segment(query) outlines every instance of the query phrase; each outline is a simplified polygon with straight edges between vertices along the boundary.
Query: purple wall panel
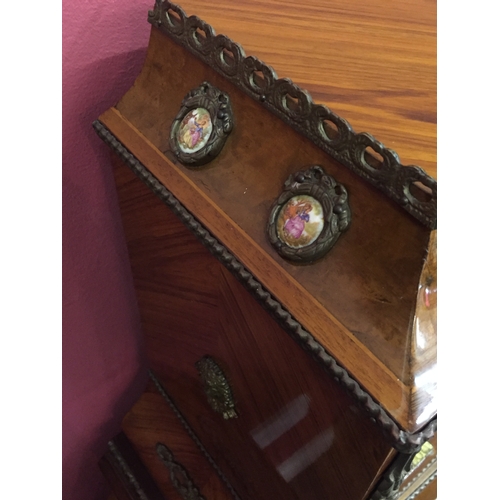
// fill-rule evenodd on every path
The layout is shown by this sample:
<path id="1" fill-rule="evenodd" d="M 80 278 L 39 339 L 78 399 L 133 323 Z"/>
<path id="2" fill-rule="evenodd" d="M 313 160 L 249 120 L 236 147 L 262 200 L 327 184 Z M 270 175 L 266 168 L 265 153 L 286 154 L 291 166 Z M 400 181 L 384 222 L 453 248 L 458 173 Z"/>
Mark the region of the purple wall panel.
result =
<path id="1" fill-rule="evenodd" d="M 144 62 L 150 29 L 146 13 L 153 5 L 153 0 L 88 0 L 82 3 L 66 0 L 63 6 L 63 330 L 63 498 L 69 500 L 94 500 L 106 498 L 108 491 L 97 465 L 108 441 L 119 429 L 121 419 L 141 393 L 147 377 L 140 334 L 139 318 L 113 180 L 109 152 L 93 131 L 92 122 L 104 111 L 117 102 L 133 83 Z"/>

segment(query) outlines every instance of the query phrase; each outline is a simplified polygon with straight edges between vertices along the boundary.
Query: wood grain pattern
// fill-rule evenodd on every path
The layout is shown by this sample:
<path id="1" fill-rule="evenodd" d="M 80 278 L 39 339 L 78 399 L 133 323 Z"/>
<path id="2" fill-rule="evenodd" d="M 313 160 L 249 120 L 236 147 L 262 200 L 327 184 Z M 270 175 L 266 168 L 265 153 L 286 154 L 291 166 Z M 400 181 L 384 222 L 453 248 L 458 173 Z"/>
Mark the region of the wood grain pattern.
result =
<path id="1" fill-rule="evenodd" d="M 104 123 L 110 126 L 116 134 L 141 161 L 149 166 L 151 171 L 163 180 L 186 207 L 197 215 L 198 219 L 226 244 L 231 251 L 250 269 L 265 286 L 273 292 L 304 326 L 314 333 L 315 337 L 329 350 L 386 409 L 407 430 L 408 415 L 409 389 L 395 376 L 364 346 L 311 296 L 287 273 L 258 246 L 215 205 L 201 192 L 197 190 L 193 182 L 186 178 L 185 174 L 168 160 L 116 111 L 112 109 L 101 116 Z M 154 217 L 154 207 L 145 206 L 136 212 L 137 221 L 134 223 L 139 227 L 150 217 Z M 126 202 L 140 204 L 140 198 Z M 149 191 L 143 187 L 145 193 Z M 289 292 L 296 289 L 296 293 Z"/>
<path id="2" fill-rule="evenodd" d="M 366 497 L 393 453 L 378 427 L 360 412 L 349 397 L 274 321 L 223 266 L 210 255 L 176 217 L 123 166 L 116 170 L 125 228 L 149 358 L 153 370 L 159 377 L 208 450 L 243 498 L 328 498 L 361 499 Z M 229 378 L 236 400 L 237 419 L 226 421 L 212 411 L 206 399 L 195 363 L 206 354 L 213 356 Z M 303 409 L 303 418 L 294 423 L 296 405 Z M 315 457 L 309 465 L 303 457 L 299 460 L 297 453 Z M 301 474 L 298 462 L 309 466 Z"/>
<path id="3" fill-rule="evenodd" d="M 178 500 L 182 498 L 174 487 L 170 478 L 170 471 L 161 461 L 156 452 L 156 443 L 163 443 L 173 452 L 176 462 L 180 463 L 188 472 L 190 477 L 202 495 L 208 500 L 234 500 L 234 498 L 192 440 L 168 405 L 152 384 L 150 383 L 139 400 L 125 417 L 122 425 L 123 431 L 135 448 L 142 461 L 147 467 L 166 499 Z"/>
<path id="4" fill-rule="evenodd" d="M 419 371 L 420 358 L 412 357 L 414 337 L 412 333 L 413 317 L 421 268 L 427 249 L 429 232 L 386 198 L 277 119 L 226 81 L 220 75 L 153 28 L 146 64 L 134 86 L 118 104 L 119 114 L 109 111 L 101 119 L 130 149 L 134 143 L 134 154 L 204 223 L 317 338 L 398 421 L 404 428 L 413 432 L 422 426 L 421 422 L 436 414 L 429 393 L 414 388 L 414 373 Z M 270 246 L 263 231 L 270 207 L 289 174 L 311 163 L 312 159 L 348 188 L 353 214 L 353 223 L 348 233 L 342 237 L 332 252 L 313 266 L 293 266 L 282 260 Z M 175 182 L 167 168 L 173 166 L 168 144 L 169 126 L 185 93 L 204 80 L 209 80 L 231 95 L 237 125 L 221 155 L 205 169 L 188 169 L 179 165 L 175 173 L 183 182 Z M 359 346 L 363 358 L 372 358 L 372 354 L 392 372 L 373 379 L 374 359 L 366 359 L 368 364 L 359 363 Z M 256 250 L 260 258 L 248 259 L 248 252 L 239 249 L 236 239 L 240 234 Z M 290 279 L 307 300 L 288 293 Z M 170 70 L 173 61 L 183 69 L 182 74 Z M 285 285 L 280 293 L 276 270 Z M 203 201 L 209 201 L 216 212 L 210 213 Z M 332 333 L 340 329 L 343 334 L 338 340 Z M 425 408 L 425 418 L 418 414 L 419 408 Z M 262 249 L 269 255 L 262 258 Z"/>
<path id="5" fill-rule="evenodd" d="M 128 124 L 172 160 L 168 147 L 169 126 L 185 93 L 206 78 L 230 94 L 237 112 L 237 126 L 221 155 L 206 168 L 193 170 L 178 166 L 184 177 L 188 178 L 231 219 L 232 229 L 216 236 L 231 248 L 234 231 L 240 228 L 262 249 L 308 293 L 307 304 L 317 301 L 348 330 L 350 336 L 360 341 L 409 388 L 414 384 L 414 371 L 419 372 L 419 358 L 412 357 L 414 337 L 412 333 L 413 315 L 421 268 L 427 249 L 429 233 L 397 207 L 306 140 L 247 97 L 238 92 L 219 75 L 153 28 L 148 57 L 144 70 L 129 93 L 118 103 L 121 124 L 110 114 L 103 116 L 103 121 L 112 128 Z M 267 218 L 270 206 L 278 194 L 286 176 L 310 163 L 313 157 L 316 163 L 328 166 L 327 171 L 348 188 L 355 222 L 330 255 L 312 266 L 306 267 L 290 265 L 279 258 L 268 243 L 262 228 Z M 403 388 L 403 397 L 399 394 L 389 404 L 370 388 L 373 383 L 358 375 L 348 357 L 339 361 L 390 411 L 399 412 L 398 420 L 404 428 L 417 430 L 418 408 L 427 408 L 426 418 L 436 413 L 427 394 Z M 287 290 L 280 296 L 272 276 L 255 262 L 243 262 L 295 314 L 304 325 L 312 313 L 296 301 L 291 305 Z M 335 339 L 325 330 L 315 326 L 314 333 L 325 347 L 338 358 L 343 348 L 332 349 Z M 209 220 L 208 212 L 196 201 L 189 209 L 207 222 L 211 232 L 218 221 Z M 165 168 L 153 172 L 171 189 Z M 183 68 L 182 79 L 170 69 L 173 60 Z M 184 187 L 179 185 L 174 194 L 186 205 Z M 142 162 L 154 170 L 155 160 L 148 156 Z M 123 142 L 129 146 L 130 134 L 125 134 Z M 420 402 L 411 408 L 411 400 Z M 280 139 L 269 141 L 269 136 Z"/>
<path id="6" fill-rule="evenodd" d="M 403 164 L 418 164 L 436 179 L 437 174 L 436 159 L 437 83 L 436 60 L 436 15 L 436 0 L 316 0 L 310 3 L 299 0 L 274 0 L 270 3 L 259 0 L 245 0 L 241 1 L 217 0 L 210 1 L 178 0 L 178 4 L 190 15 L 194 14 L 213 26 L 217 33 L 225 34 L 242 45 L 247 55 L 254 55 L 273 67 L 280 77 L 290 77 L 295 83 L 308 90 L 316 102 L 324 104 L 349 121 L 357 132 L 367 132 L 398 153 Z"/>
<path id="7" fill-rule="evenodd" d="M 308 292 L 309 300 L 317 300 L 402 380 L 408 380 L 408 353 L 401 355 L 407 346 L 419 277 L 429 232 L 385 197 L 274 116 L 229 84 L 220 76 L 153 28 L 145 69 L 131 90 L 117 105 L 120 114 L 173 161 L 173 155 L 169 154 L 169 128 L 178 111 L 179 104 L 188 90 L 206 79 L 230 94 L 237 124 L 220 156 L 204 169 L 189 169 L 177 164 L 181 172 L 192 181 L 266 252 L 288 274 L 295 278 Z M 272 203 L 279 195 L 288 176 L 312 163 L 319 164 L 348 190 L 353 222 L 349 230 L 325 258 L 308 267 L 292 265 L 281 259 L 267 241 L 265 229 Z M 170 70 L 171 61 L 180 61 L 184 71 L 182 85 Z M 110 126 L 112 117 L 101 118 Z M 166 171 L 160 171 L 158 176 L 161 180 Z M 153 164 L 142 162 L 151 169 Z M 283 296 L 279 298 L 283 303 L 287 298 Z"/>
<path id="8" fill-rule="evenodd" d="M 436 238 L 399 207 L 236 88 L 194 56 L 153 27 L 146 63 L 134 86 L 117 105 L 99 118 L 115 136 L 225 245 L 408 432 L 420 430 L 436 413 Z M 115 174 L 149 357 L 153 368 L 202 441 L 243 498 L 319 498 L 366 499 L 395 454 L 377 426 L 359 411 L 347 394 L 274 321 L 236 280 L 123 164 L 115 159 Z M 181 0 L 181 5 L 242 45 L 248 55 L 255 55 L 310 92 L 317 103 L 325 104 L 350 122 L 357 132 L 366 131 L 399 153 L 403 164 L 418 164 L 436 177 L 436 140 L 435 1 L 423 0 L 392 2 L 357 0 L 317 0 L 312 3 L 278 0 L 266 4 L 257 0 L 201 2 Z M 332 252 L 313 266 L 294 266 L 282 260 L 270 246 L 264 234 L 268 213 L 288 174 L 317 163 L 348 188 L 354 222 Z M 185 94 L 206 79 L 230 95 L 237 123 L 220 156 L 203 169 L 189 169 L 178 163 L 167 144 L 171 123 Z M 165 492 L 168 488 L 164 466 L 152 452 L 154 444 L 165 437 L 195 471 L 209 498 L 227 498 L 218 478 L 202 464 L 177 423 L 164 418 L 169 409 L 150 386 L 123 424 Z M 207 353 L 221 366 L 233 389 L 238 418 L 225 421 L 211 410 L 194 364 Z M 435 498 L 435 481 L 418 498 Z"/>

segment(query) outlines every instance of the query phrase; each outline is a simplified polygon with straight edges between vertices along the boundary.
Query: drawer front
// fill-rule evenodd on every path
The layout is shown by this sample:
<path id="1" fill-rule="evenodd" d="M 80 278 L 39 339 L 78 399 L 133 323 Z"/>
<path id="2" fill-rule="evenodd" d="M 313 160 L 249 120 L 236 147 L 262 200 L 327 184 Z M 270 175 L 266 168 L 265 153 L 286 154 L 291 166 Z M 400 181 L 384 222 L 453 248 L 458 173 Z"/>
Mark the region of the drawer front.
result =
<path id="1" fill-rule="evenodd" d="M 366 497 L 393 455 L 392 449 L 384 440 L 379 429 L 361 412 L 344 392 L 272 318 L 227 269 L 217 261 L 184 226 L 128 169 L 117 162 L 116 178 L 122 203 L 122 213 L 150 363 L 153 370 L 210 453 L 244 499 L 336 498 L 360 500 Z M 228 385 L 226 392 L 237 416 L 229 419 L 214 410 L 206 391 L 208 384 Z M 217 373 L 211 383 L 200 376 L 199 362 L 207 356 L 217 364 Z"/>
<path id="2" fill-rule="evenodd" d="M 211 465 L 186 430 L 163 396 L 158 391 L 151 381 L 140 399 L 128 413 L 122 423 L 123 431 L 163 495 L 165 499 L 178 500 L 238 500 L 238 496 L 234 494 L 230 485 L 226 485 L 215 469 Z"/>

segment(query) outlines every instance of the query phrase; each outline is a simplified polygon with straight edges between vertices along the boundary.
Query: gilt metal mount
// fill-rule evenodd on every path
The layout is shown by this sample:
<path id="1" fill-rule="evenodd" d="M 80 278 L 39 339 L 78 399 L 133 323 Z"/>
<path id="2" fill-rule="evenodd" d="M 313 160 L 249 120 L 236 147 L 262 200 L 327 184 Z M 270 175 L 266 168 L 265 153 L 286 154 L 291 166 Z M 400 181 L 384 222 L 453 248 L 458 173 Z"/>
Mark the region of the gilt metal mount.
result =
<path id="1" fill-rule="evenodd" d="M 237 418 L 233 394 L 227 378 L 220 367 L 211 356 L 205 356 L 195 364 L 204 385 L 204 390 L 210 407 L 216 412 L 222 415 L 224 419 Z"/>
<path id="2" fill-rule="evenodd" d="M 170 148 L 178 159 L 184 164 L 192 166 L 199 166 L 207 163 L 215 158 L 221 151 L 228 135 L 233 127 L 233 115 L 229 97 L 226 93 L 207 82 L 203 82 L 200 86 L 190 91 L 183 100 L 179 112 L 171 125 L 170 136 Z"/>
<path id="3" fill-rule="evenodd" d="M 344 186 L 336 182 L 334 178 L 326 174 L 320 166 L 313 166 L 308 169 L 292 174 L 285 183 L 284 190 L 275 202 L 271 210 L 267 228 L 268 236 L 271 243 L 281 256 L 297 263 L 310 263 L 322 257 L 330 250 L 350 224 L 351 214 L 348 202 L 348 194 Z"/>

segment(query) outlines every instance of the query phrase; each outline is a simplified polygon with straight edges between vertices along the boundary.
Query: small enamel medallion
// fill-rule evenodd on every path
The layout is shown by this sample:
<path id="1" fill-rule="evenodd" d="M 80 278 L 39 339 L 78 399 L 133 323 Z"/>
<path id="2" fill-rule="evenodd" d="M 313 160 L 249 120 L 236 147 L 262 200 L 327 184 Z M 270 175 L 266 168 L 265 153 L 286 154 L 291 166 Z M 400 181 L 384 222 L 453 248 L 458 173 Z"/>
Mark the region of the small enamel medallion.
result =
<path id="1" fill-rule="evenodd" d="M 209 112 L 203 108 L 197 108 L 188 112 L 183 119 L 179 127 L 177 134 L 177 139 L 179 147 L 184 153 L 193 153 L 203 148 L 206 144 L 213 128 L 211 118 Z"/>
<path id="2" fill-rule="evenodd" d="M 351 216 L 346 189 L 332 177 L 326 174 L 320 166 L 315 165 L 306 170 L 297 172 L 291 175 L 285 183 L 285 188 L 271 209 L 267 230 L 269 241 L 281 256 L 295 262 L 302 263 L 310 263 L 324 256 L 334 245 L 342 232 L 348 228 Z"/>
<path id="3" fill-rule="evenodd" d="M 303 195 L 293 197 L 285 204 L 281 210 L 276 223 L 278 235 L 281 241 L 292 248 L 302 248 L 316 241 L 323 229 L 324 223 L 323 207 L 314 197 Z"/>
<path id="4" fill-rule="evenodd" d="M 192 166 L 199 166 L 207 163 L 214 159 L 221 151 L 227 138 L 233 127 L 233 118 L 229 96 L 207 82 L 203 82 L 199 87 L 190 91 L 183 100 L 180 110 L 172 123 L 170 133 L 170 149 L 182 164 Z"/>

